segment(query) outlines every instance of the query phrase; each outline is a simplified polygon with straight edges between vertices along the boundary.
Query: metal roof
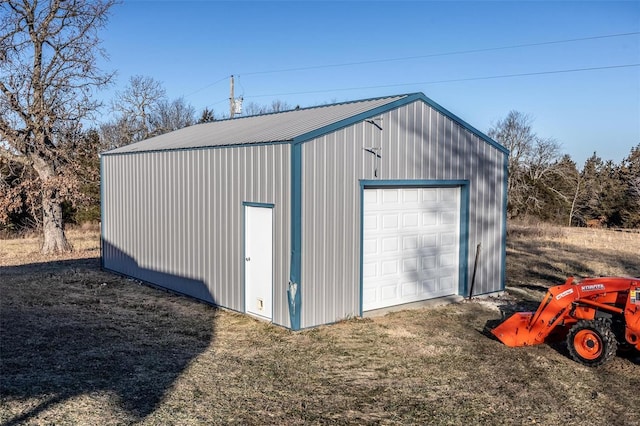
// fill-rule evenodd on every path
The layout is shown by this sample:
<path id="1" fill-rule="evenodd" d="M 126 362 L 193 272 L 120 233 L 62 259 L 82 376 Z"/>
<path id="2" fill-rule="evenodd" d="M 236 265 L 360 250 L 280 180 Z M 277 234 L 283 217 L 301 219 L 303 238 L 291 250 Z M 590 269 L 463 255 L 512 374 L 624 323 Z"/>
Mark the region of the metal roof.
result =
<path id="1" fill-rule="evenodd" d="M 194 125 L 109 151 L 103 154 L 114 154 L 169 150 L 263 143 L 293 142 L 295 138 L 308 134 L 320 132 L 325 128 L 335 130 L 335 124 L 383 107 L 411 96 L 409 94 L 398 95 L 287 111 L 283 112 L 224 120 Z"/>

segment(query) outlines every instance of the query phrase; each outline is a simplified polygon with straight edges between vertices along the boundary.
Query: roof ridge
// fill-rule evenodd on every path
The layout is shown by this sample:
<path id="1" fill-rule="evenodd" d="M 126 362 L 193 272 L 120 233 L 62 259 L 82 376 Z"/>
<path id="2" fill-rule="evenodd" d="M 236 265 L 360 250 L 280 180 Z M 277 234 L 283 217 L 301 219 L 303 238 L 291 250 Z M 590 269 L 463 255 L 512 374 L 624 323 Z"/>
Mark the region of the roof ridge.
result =
<path id="1" fill-rule="evenodd" d="M 397 100 L 405 98 L 414 95 L 420 94 L 418 91 L 413 93 L 407 93 L 391 95 L 380 96 L 369 98 L 351 100 L 326 104 L 315 105 L 304 107 L 300 107 L 298 106 L 291 109 L 280 111 L 276 111 L 238 117 L 232 118 L 226 118 L 213 121 L 216 122 L 220 122 L 246 119 L 256 117 L 261 117 L 300 111 L 306 111 L 314 109 L 318 109 L 358 103 L 371 102 L 383 99 L 389 99 L 393 98 Z M 200 124 L 207 124 L 205 123 L 197 123 Z"/>

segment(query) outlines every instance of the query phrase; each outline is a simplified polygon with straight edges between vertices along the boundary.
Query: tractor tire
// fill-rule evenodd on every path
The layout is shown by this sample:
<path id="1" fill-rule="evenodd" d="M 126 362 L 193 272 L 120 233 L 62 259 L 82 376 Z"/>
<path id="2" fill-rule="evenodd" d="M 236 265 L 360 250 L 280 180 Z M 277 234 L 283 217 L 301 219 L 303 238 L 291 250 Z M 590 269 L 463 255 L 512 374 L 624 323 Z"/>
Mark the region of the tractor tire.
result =
<path id="1" fill-rule="evenodd" d="M 568 349 L 571 356 L 574 360 L 586 366 L 595 367 L 603 365 L 616 355 L 617 347 L 617 341 L 615 335 L 612 331 L 609 321 L 601 319 L 595 320 L 582 320 L 578 322 L 570 329 L 566 340 Z"/>

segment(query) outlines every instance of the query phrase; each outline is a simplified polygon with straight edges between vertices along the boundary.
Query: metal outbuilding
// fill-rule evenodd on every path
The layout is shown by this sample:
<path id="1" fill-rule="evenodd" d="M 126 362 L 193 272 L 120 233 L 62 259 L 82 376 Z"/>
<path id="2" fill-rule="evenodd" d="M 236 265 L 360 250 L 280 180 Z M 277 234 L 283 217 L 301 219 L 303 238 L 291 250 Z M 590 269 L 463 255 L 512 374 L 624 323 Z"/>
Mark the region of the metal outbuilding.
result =
<path id="1" fill-rule="evenodd" d="M 508 150 L 419 92 L 194 125 L 101 154 L 102 190 L 102 267 L 220 306 L 255 316 L 295 330 L 330 323 L 383 308 L 454 295 L 468 296 L 472 279 L 475 275 L 474 295 L 503 291 L 505 283 L 506 197 Z M 478 243 L 483 249 L 474 275 L 474 264 Z"/>

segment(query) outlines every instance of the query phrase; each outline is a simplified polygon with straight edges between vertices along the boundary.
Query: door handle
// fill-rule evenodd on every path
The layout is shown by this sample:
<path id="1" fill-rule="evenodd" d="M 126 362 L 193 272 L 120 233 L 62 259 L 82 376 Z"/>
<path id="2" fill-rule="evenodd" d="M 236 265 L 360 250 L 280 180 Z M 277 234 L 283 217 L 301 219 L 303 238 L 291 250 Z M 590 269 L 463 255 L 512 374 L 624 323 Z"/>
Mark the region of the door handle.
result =
<path id="1" fill-rule="evenodd" d="M 251 260 L 250 257 L 246 257 L 245 260 L 246 261 L 250 261 Z"/>

